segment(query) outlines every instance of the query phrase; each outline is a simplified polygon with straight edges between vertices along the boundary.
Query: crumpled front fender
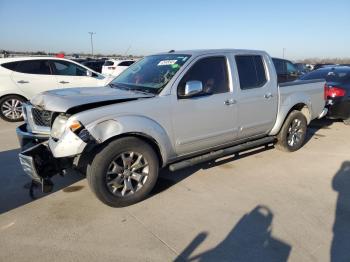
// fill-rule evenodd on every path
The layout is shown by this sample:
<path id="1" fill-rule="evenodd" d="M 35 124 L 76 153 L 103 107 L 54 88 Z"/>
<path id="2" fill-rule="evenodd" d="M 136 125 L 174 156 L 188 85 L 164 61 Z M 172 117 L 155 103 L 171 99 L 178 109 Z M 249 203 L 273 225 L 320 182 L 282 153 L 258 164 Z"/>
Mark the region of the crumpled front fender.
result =
<path id="1" fill-rule="evenodd" d="M 96 123 L 96 122 L 85 126 L 92 136 L 100 143 L 102 143 L 110 139 L 121 135 L 134 134 L 150 139 L 156 143 L 159 149 L 162 159 L 163 164 L 166 164 L 170 158 L 174 155 L 174 151 L 169 135 L 162 126 L 152 119 L 143 116 L 133 115 L 127 115 L 123 116 L 120 116 L 116 119 L 112 119 L 106 120 Z"/>

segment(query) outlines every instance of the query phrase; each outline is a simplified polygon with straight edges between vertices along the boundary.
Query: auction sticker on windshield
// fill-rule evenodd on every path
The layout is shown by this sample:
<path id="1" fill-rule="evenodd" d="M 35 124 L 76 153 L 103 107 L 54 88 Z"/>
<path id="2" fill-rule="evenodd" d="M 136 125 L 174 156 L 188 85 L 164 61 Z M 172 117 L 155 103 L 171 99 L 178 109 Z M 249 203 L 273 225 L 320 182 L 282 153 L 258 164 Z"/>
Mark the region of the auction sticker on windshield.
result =
<path id="1" fill-rule="evenodd" d="M 163 60 L 159 62 L 158 65 L 158 66 L 173 65 L 178 61 L 176 60 Z"/>

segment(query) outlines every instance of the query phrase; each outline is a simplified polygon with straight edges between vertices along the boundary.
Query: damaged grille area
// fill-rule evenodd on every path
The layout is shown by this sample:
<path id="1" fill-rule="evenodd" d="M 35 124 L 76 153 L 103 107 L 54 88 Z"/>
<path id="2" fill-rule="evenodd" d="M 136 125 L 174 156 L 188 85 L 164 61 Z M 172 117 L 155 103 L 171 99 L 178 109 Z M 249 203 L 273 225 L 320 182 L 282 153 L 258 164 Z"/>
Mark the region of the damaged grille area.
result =
<path id="1" fill-rule="evenodd" d="M 50 111 L 42 110 L 36 108 L 32 108 L 32 114 L 34 123 L 39 126 L 50 127 L 52 114 Z"/>

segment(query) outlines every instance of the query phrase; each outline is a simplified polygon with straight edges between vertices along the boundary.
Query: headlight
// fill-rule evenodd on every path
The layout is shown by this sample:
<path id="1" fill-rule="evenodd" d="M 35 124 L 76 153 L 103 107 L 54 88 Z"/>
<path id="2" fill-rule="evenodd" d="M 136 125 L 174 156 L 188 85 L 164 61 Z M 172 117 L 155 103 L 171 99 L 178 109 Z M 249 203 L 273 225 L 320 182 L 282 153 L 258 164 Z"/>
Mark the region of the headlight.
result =
<path id="1" fill-rule="evenodd" d="M 63 134 L 65 130 L 67 121 L 69 119 L 65 116 L 61 115 L 59 115 L 55 120 L 52 126 L 51 131 L 51 137 L 57 139 L 59 139 Z"/>

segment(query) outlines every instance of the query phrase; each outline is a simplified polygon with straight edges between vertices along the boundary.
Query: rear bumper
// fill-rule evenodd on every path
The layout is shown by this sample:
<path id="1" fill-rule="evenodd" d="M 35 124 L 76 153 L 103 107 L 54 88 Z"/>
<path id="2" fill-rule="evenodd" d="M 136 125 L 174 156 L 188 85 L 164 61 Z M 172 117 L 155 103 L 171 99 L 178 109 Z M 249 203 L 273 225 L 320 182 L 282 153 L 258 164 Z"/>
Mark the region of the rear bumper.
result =
<path id="1" fill-rule="evenodd" d="M 48 140 L 49 139 L 49 135 L 43 134 L 36 134 L 32 133 L 27 130 L 27 125 L 25 124 L 22 125 L 16 128 L 17 137 L 22 150 L 24 150 L 38 144 Z"/>
<path id="2" fill-rule="evenodd" d="M 330 118 L 337 119 L 345 120 L 350 118 L 350 97 L 347 97 L 340 100 L 329 100 L 328 103 L 328 112 L 327 116 Z"/>

